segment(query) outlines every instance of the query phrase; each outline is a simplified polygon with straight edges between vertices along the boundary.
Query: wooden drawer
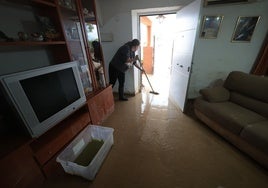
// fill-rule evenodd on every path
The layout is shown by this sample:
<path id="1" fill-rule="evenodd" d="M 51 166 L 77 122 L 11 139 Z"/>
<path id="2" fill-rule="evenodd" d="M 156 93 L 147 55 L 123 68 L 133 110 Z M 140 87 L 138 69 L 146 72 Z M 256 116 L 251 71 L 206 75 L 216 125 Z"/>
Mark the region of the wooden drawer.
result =
<path id="1" fill-rule="evenodd" d="M 36 159 L 42 167 L 47 161 L 48 161 L 59 151 L 68 143 L 84 128 L 89 124 L 90 124 L 90 118 L 87 106 L 85 106 L 61 122 L 45 134 L 35 140 L 31 143 L 31 147 L 34 153 Z"/>
<path id="2" fill-rule="evenodd" d="M 87 100 L 88 105 L 91 118 L 93 124 L 101 124 L 105 118 L 106 119 L 114 110 L 114 99 L 111 86 L 110 86 L 106 88 L 99 93 L 92 97 Z"/>
<path id="3" fill-rule="evenodd" d="M 56 162 L 56 159 L 58 155 L 59 155 L 61 151 L 57 153 L 53 158 L 49 160 L 49 162 L 44 165 L 42 169 L 44 174 L 46 178 L 51 180 L 54 179 L 58 179 L 56 178 L 61 177 L 65 175 L 65 172 L 60 163 Z"/>
<path id="4" fill-rule="evenodd" d="M 17 188 L 40 187 L 44 180 L 44 177 L 38 165 L 34 159 L 31 150 L 28 145 L 25 145 L 17 149 L 0 160 L 0 175 L 1 179 L 0 183 L 0 187 L 5 188 L 10 188 L 8 187 Z"/>

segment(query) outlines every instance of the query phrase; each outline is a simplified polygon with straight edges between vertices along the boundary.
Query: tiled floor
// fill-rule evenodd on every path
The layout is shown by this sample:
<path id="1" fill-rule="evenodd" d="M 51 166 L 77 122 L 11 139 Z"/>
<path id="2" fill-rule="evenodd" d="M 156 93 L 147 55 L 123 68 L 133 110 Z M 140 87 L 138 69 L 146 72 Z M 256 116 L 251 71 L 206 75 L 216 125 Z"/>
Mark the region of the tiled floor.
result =
<path id="1" fill-rule="evenodd" d="M 131 98 L 127 102 L 115 101 L 115 112 L 103 123 L 103 126 L 111 127 L 115 129 L 114 134 L 114 145 L 108 155 L 97 175 L 94 181 L 90 182 L 75 176 L 67 175 L 56 180 L 46 182 L 44 187 L 85 188 L 177 188 L 262 188 L 268 187 L 268 172 L 259 166 L 253 161 L 197 120 L 180 112 L 167 98 L 168 92 L 161 90 L 159 95 L 153 95 L 144 90 L 143 92 Z"/>

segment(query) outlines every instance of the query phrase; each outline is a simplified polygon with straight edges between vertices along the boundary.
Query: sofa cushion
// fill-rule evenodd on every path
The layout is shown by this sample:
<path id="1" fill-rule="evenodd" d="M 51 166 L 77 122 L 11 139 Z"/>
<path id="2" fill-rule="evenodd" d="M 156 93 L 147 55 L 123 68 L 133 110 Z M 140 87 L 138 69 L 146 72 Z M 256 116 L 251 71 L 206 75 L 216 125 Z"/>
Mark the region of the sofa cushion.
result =
<path id="1" fill-rule="evenodd" d="M 262 121 L 250 124 L 245 127 L 241 132 L 241 137 L 249 143 L 255 146 L 268 154 L 268 120 L 264 121 Z"/>
<path id="2" fill-rule="evenodd" d="M 213 120 L 217 122 L 225 128 L 235 134 L 239 135 L 242 129 L 249 124 L 250 124 L 265 120 L 266 119 L 262 116 L 256 113 L 231 102 L 211 103 L 206 101 L 206 100 L 199 98 L 195 100 L 194 107 L 198 110 L 205 114 L 208 117 Z"/>
<path id="3" fill-rule="evenodd" d="M 223 87 L 219 86 L 217 87 L 202 89 L 201 88 L 200 92 L 204 98 L 206 100 L 210 102 L 221 102 L 229 100 L 230 96 L 230 92 L 226 89 Z"/>
<path id="4" fill-rule="evenodd" d="M 230 97 L 230 101 L 231 101 L 242 106 L 251 110 L 267 118 L 268 118 L 268 103 L 263 102 L 259 100 L 253 99 L 255 98 L 248 97 L 244 95 L 242 95 L 236 92 L 231 92 Z"/>
<path id="5" fill-rule="evenodd" d="M 247 74 L 242 72 L 236 71 L 232 71 L 228 76 L 226 80 L 225 79 L 224 87 L 231 91 L 234 91 L 243 95 L 250 97 L 252 97 L 258 100 L 268 103 L 268 78 L 260 76 Z"/>

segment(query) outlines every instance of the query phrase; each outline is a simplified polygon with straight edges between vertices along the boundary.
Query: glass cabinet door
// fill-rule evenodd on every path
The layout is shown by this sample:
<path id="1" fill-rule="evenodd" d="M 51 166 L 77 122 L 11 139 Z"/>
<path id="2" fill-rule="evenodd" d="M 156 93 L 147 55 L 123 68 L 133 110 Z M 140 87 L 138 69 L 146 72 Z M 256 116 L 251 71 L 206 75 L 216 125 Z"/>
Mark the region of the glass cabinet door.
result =
<path id="1" fill-rule="evenodd" d="M 102 51 L 99 34 L 96 17 L 95 6 L 94 0 L 81 0 L 82 8 L 84 17 L 88 46 L 90 51 L 90 55 L 93 65 L 94 73 L 96 78 L 97 84 L 97 88 L 105 88 L 107 85 L 105 77 L 104 64 Z"/>
<path id="2" fill-rule="evenodd" d="M 92 81 L 89 69 L 87 55 L 85 50 L 85 46 L 82 32 L 81 23 L 79 19 L 78 13 L 76 5 L 75 0 L 59 0 L 60 10 L 62 16 L 62 20 L 64 27 L 65 32 L 66 40 L 68 44 L 71 56 L 71 60 L 74 61 L 78 61 L 78 66 L 80 73 L 80 75 L 84 89 L 84 91 L 86 95 L 90 93 L 93 89 Z"/>

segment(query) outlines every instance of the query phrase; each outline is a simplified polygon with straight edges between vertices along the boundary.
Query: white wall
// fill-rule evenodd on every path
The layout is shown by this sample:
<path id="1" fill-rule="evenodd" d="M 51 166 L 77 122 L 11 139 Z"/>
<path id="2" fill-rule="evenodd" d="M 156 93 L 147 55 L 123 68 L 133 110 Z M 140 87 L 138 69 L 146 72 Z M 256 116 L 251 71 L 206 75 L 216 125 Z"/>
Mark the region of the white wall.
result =
<path id="1" fill-rule="evenodd" d="M 97 0 L 98 5 L 101 11 L 102 25 L 100 28 L 101 33 L 113 33 L 113 42 L 102 42 L 103 47 L 104 57 L 107 68 L 110 61 L 113 56 L 118 48 L 127 41 L 132 40 L 132 23 L 131 10 L 151 8 L 165 7 L 178 6 L 187 4 L 193 0 L 137 0 L 133 1 L 127 0 Z M 137 72 L 134 72 L 133 69 L 127 72 L 126 75 L 125 92 L 127 93 L 134 94 L 137 89 L 134 84 L 134 79 L 136 79 Z"/>
<path id="2" fill-rule="evenodd" d="M 202 10 L 201 15 L 223 15 L 224 17 L 217 39 L 204 39 L 198 38 L 196 43 L 191 77 L 188 96 L 190 98 L 198 97 L 200 89 L 206 87 L 216 79 L 225 79 L 229 72 L 235 70 L 250 72 L 251 68 L 254 63 L 266 34 L 268 26 L 268 0 L 264 0 L 262 1 L 251 4 L 206 7 Z M 235 26 L 238 16 L 261 16 L 261 18 L 255 29 L 253 36 L 250 43 L 234 43 L 230 41 L 233 34 Z"/>

